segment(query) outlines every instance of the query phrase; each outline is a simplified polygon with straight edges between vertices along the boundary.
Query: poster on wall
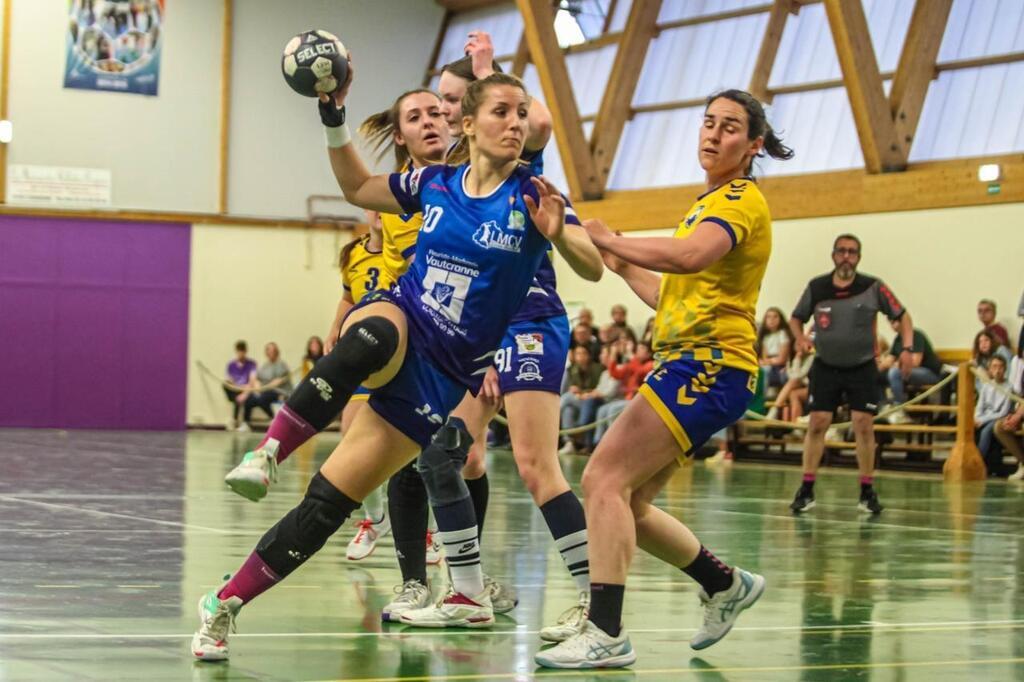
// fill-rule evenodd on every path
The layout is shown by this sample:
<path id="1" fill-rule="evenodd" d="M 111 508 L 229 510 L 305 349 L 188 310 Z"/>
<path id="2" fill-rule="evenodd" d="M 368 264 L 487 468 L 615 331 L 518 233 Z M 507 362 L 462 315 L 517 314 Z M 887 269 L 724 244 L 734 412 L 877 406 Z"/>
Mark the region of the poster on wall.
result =
<path id="1" fill-rule="evenodd" d="M 67 47 L 64 88 L 122 92 L 155 96 L 158 92 L 160 58 L 162 46 L 162 24 L 165 0 L 69 0 Z"/>

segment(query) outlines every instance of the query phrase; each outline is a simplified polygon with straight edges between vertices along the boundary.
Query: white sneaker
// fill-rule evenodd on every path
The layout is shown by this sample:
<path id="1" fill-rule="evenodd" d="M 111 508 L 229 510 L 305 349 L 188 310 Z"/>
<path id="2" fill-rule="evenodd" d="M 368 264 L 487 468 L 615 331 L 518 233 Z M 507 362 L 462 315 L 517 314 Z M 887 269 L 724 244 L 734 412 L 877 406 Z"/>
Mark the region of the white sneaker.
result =
<path id="1" fill-rule="evenodd" d="M 229 656 L 228 645 L 228 635 L 235 630 L 235 618 L 243 603 L 239 597 L 235 596 L 223 601 L 216 597 L 217 590 L 212 590 L 200 598 L 198 606 L 200 626 L 192 638 L 191 651 L 195 658 L 206 661 L 218 661 L 227 660 Z"/>
<path id="2" fill-rule="evenodd" d="M 400 622 L 401 615 L 412 610 L 424 608 L 430 604 L 431 596 L 429 587 L 415 579 L 411 579 L 395 588 L 396 597 L 382 609 L 381 618 L 383 622 Z"/>
<path id="3" fill-rule="evenodd" d="M 234 430 L 239 433 L 250 433 L 252 430 L 249 424 L 243 421 Z"/>
<path id="4" fill-rule="evenodd" d="M 772 420 L 779 420 L 780 411 L 779 407 L 773 405 L 768 411 L 765 418 Z"/>
<path id="5" fill-rule="evenodd" d="M 543 628 L 540 632 L 540 638 L 545 641 L 552 642 L 562 642 L 582 632 L 589 616 L 590 595 L 589 591 L 582 591 L 579 595 L 579 602 L 574 606 L 568 609 L 560 615 L 555 625 Z"/>
<path id="6" fill-rule="evenodd" d="M 250 500 L 257 502 L 267 495 L 271 482 L 277 482 L 277 454 L 280 444 L 278 440 L 268 439 L 266 444 L 254 451 L 247 452 L 240 463 L 224 478 L 225 482 L 236 493 Z"/>
<path id="7" fill-rule="evenodd" d="M 574 442 L 570 439 L 558 450 L 558 454 L 568 455 L 569 454 L 575 454 L 576 450 Z"/>
<path id="8" fill-rule="evenodd" d="M 501 614 L 507 613 L 514 609 L 518 603 L 518 599 L 514 591 L 508 586 L 495 580 L 484 573 L 483 579 L 485 591 L 489 594 L 494 613 Z"/>
<path id="9" fill-rule="evenodd" d="M 356 561 L 366 558 L 374 551 L 378 539 L 389 533 L 392 527 L 386 510 L 381 520 L 375 523 L 372 519 L 364 519 L 357 524 L 359 529 L 357 533 L 347 546 L 346 554 L 347 560 Z"/>
<path id="10" fill-rule="evenodd" d="M 428 529 L 426 536 L 426 565 L 438 565 L 442 561 L 443 555 L 443 549 L 441 544 L 435 537 L 433 532 Z"/>
<path id="11" fill-rule="evenodd" d="M 891 425 L 904 425 L 913 423 L 913 419 L 902 409 L 891 414 L 886 418 L 888 423 Z"/>
<path id="12" fill-rule="evenodd" d="M 699 596 L 704 612 L 702 626 L 691 640 L 690 647 L 696 650 L 700 650 L 711 646 L 721 640 L 730 630 L 741 612 L 750 607 L 761 597 L 765 588 L 765 579 L 760 575 L 748 572 L 736 567 L 733 574 L 733 585 L 728 589 L 717 593 L 710 598 L 702 589 Z"/>
<path id="13" fill-rule="evenodd" d="M 1024 464 L 1018 464 L 1018 467 L 1016 471 L 1008 476 L 1008 480 L 1017 481 L 1024 480 Z"/>
<path id="14" fill-rule="evenodd" d="M 627 632 L 623 628 L 618 637 L 612 637 L 589 621 L 585 621 L 581 631 L 557 645 L 539 652 L 535 656 L 535 663 L 541 666 L 552 668 L 568 668 L 573 669 L 626 667 L 636 662 L 636 655 L 629 640 Z"/>
<path id="15" fill-rule="evenodd" d="M 827 429 L 825 436 L 825 442 L 843 442 L 844 438 L 839 429 L 835 427 L 831 427 Z"/>
<path id="16" fill-rule="evenodd" d="M 454 627 L 475 628 L 491 627 L 494 623 L 494 614 L 488 590 L 486 588 L 481 594 L 471 598 L 460 593 L 450 591 L 435 604 L 423 608 L 409 610 L 400 615 L 400 619 L 402 623 L 419 627 L 440 628 Z"/>

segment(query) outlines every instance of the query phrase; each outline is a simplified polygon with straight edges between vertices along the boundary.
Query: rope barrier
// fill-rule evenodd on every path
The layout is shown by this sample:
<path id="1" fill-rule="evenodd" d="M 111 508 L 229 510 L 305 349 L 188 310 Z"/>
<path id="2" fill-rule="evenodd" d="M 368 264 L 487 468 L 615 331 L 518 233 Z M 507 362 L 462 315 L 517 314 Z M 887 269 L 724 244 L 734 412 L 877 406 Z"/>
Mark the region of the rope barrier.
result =
<path id="1" fill-rule="evenodd" d="M 621 414 L 621 412 L 610 416 L 598 419 L 591 423 L 566 429 L 559 429 L 559 436 L 570 436 L 575 435 L 596 429 L 600 425 L 611 422 Z M 508 426 L 508 420 L 500 414 L 495 414 L 493 420 L 504 426 Z"/>
<path id="2" fill-rule="evenodd" d="M 879 421 L 909 406 L 922 402 L 940 390 L 957 377 L 957 373 L 951 373 L 915 397 L 900 404 L 891 406 L 876 415 L 874 421 Z M 806 430 L 806 425 L 769 418 L 758 413 L 747 410 L 744 417 L 761 423 L 768 427 L 795 430 Z M 282 392 L 278 388 L 263 389 L 238 386 L 219 377 L 200 361 L 196 361 L 197 366 L 205 373 L 228 389 L 236 392 L 251 391 L 262 392 L 268 390 Z M 594 430 L 599 426 L 615 420 L 621 412 L 584 425 L 559 430 L 559 436 L 570 436 Z M 976 368 L 968 365 L 968 369 L 985 383 L 994 383 L 988 376 Z M 1024 405 L 1024 398 L 1015 395 L 997 384 L 997 389 L 1018 403 Z M 508 419 L 497 413 L 492 419 L 503 426 L 508 426 Z M 852 427 L 852 421 L 830 424 L 830 426 L 839 429 Z M 290 376 L 297 376 L 301 371 L 301 367 L 291 371 Z"/>
<path id="3" fill-rule="evenodd" d="M 258 387 L 240 386 L 224 379 L 219 376 L 210 369 L 201 361 L 196 360 L 196 364 L 201 371 L 219 383 L 225 388 L 236 393 L 240 393 L 248 391 L 258 393 L 273 391 L 280 394 L 284 394 L 282 390 L 276 387 Z M 293 370 L 288 374 L 289 378 L 297 376 L 302 372 L 301 367 Z M 272 381 L 280 381 L 280 378 Z"/>
<path id="4" fill-rule="evenodd" d="M 1001 393 L 1012 401 L 1024 406 L 1024 397 L 1017 396 L 1009 389 L 993 381 L 987 374 L 977 367 L 973 365 L 967 365 L 970 370 L 982 383 L 994 385 L 997 391 Z"/>
<path id="5" fill-rule="evenodd" d="M 900 411 L 907 406 L 914 405 L 923 401 L 941 389 L 956 378 L 957 373 L 951 373 L 925 391 L 899 405 L 894 405 L 882 411 L 875 417 L 874 421 L 883 420 L 890 415 Z M 787 428 L 791 430 L 806 430 L 807 425 L 767 418 L 763 415 L 748 410 L 745 414 L 745 418 L 760 422 L 773 428 Z M 831 424 L 830 427 L 842 430 L 852 426 L 852 421 Z"/>

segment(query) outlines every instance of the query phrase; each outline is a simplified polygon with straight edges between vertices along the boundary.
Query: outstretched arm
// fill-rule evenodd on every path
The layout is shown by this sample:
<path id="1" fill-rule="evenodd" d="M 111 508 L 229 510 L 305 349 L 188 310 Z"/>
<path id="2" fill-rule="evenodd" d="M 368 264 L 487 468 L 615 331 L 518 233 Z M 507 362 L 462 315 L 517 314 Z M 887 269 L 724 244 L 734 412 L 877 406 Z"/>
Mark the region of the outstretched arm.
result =
<path id="1" fill-rule="evenodd" d="M 532 220 L 542 234 L 547 237 L 574 271 L 588 281 L 599 281 L 603 273 L 603 265 L 601 255 L 583 230 L 577 225 L 566 225 L 566 201 L 552 184 L 545 179 L 533 177 L 531 181 L 538 194 L 538 201 L 527 194 L 524 199 Z"/>
<path id="2" fill-rule="evenodd" d="M 319 109 L 321 119 L 325 127 L 330 163 L 339 186 L 347 201 L 362 208 L 392 213 L 405 212 L 389 188 L 389 175 L 371 175 L 351 142 L 351 136 L 345 121 L 345 100 L 352 82 L 353 72 L 350 56 L 349 74 L 345 83 L 330 96 L 320 94 Z"/>
<path id="3" fill-rule="evenodd" d="M 590 231 L 591 238 L 599 249 L 614 255 L 630 264 L 658 272 L 670 274 L 688 274 L 702 271 L 727 254 L 733 245 L 732 239 L 720 225 L 707 221 L 701 222 L 688 239 L 677 239 L 673 237 L 626 237 L 610 231 L 600 221 L 596 221 L 603 229 Z"/>
<path id="4" fill-rule="evenodd" d="M 600 249 L 601 256 L 606 266 L 621 277 L 640 299 L 653 309 L 657 309 L 661 280 L 660 275 L 644 268 L 632 264 L 607 250 Z M 595 219 L 588 219 L 582 223 L 593 243 L 597 243 L 613 235 L 602 221 Z"/>

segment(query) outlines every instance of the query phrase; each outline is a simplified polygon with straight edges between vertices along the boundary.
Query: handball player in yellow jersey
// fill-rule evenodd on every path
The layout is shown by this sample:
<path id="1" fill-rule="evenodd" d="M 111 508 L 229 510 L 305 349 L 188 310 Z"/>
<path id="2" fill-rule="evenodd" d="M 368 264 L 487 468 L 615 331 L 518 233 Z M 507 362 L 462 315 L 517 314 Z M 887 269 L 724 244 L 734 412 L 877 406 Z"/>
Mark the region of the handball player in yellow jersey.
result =
<path id="1" fill-rule="evenodd" d="M 757 370 L 755 308 L 771 248 L 771 221 L 765 199 L 750 176 L 754 159 L 765 154 L 787 160 L 793 154 L 771 130 L 761 105 L 747 92 L 727 89 L 708 98 L 699 138 L 698 159 L 706 175 L 706 191 L 696 199 L 672 237 L 629 238 L 613 233 L 599 221 L 588 221 L 586 228 L 607 262 L 656 313 L 653 344 L 657 364 L 634 399 L 602 439 L 584 472 L 583 483 L 590 546 L 591 600 L 588 621 L 580 633 L 536 655 L 539 665 L 564 668 L 619 667 L 632 664 L 637 658 L 621 621 L 625 582 L 636 546 L 690 575 L 699 583 L 704 622 L 690 644 L 693 649 L 703 649 L 725 637 L 739 614 L 761 597 L 766 581 L 760 576 L 725 564 L 708 551 L 685 525 L 651 503 L 679 465 L 716 432 L 742 417 L 753 392 Z"/>

